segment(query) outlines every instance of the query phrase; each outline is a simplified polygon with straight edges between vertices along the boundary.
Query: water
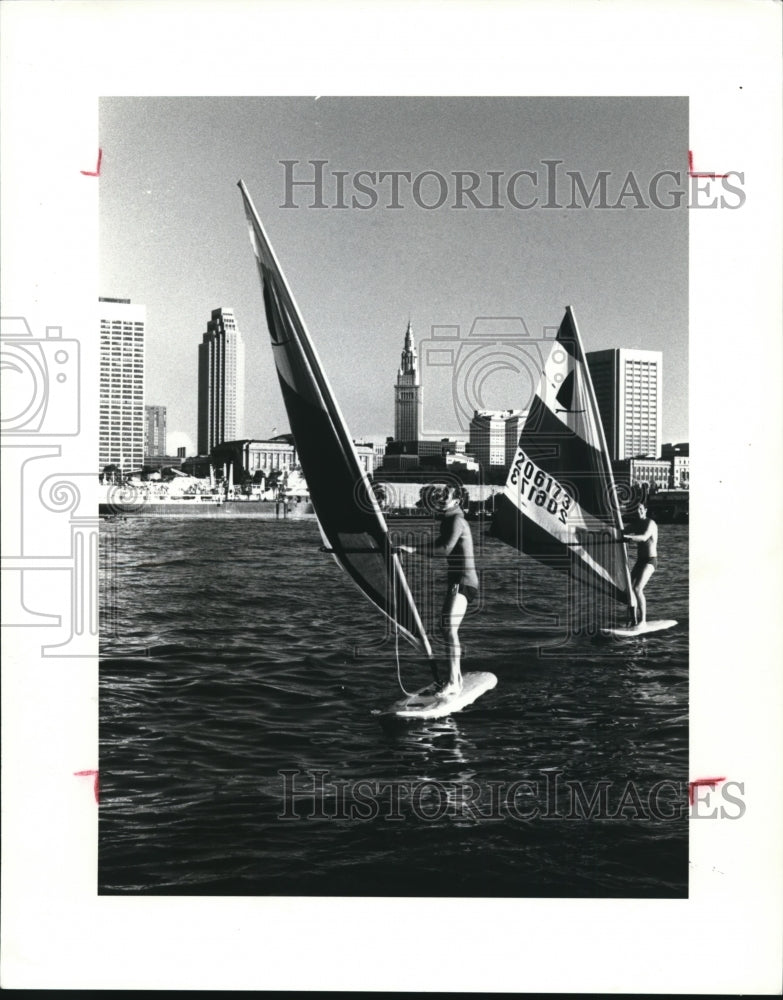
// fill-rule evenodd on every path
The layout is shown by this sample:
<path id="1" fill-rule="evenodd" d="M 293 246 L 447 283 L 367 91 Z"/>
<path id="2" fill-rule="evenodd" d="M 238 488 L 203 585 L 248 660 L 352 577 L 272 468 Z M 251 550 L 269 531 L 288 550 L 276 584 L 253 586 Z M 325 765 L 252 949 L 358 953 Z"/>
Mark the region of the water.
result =
<path id="1" fill-rule="evenodd" d="M 678 618 L 679 628 L 621 643 L 580 634 L 564 642 L 556 618 L 565 604 L 564 580 L 475 531 L 482 574 L 482 605 L 466 619 L 461 633 L 467 649 L 463 669 L 491 669 L 499 686 L 463 712 L 443 720 L 384 728 L 373 713 L 400 697 L 394 644 L 377 613 L 320 548 L 316 523 L 165 518 L 108 523 L 102 532 L 102 658 L 100 674 L 100 765 L 99 888 L 105 894 L 672 897 L 687 897 L 687 797 L 688 695 L 687 526 L 660 526 L 659 567 L 647 588 L 650 618 Z M 428 624 L 442 577 L 430 584 L 417 557 L 406 558 Z M 404 641 L 399 648 L 402 681 L 410 689 L 426 684 L 429 672 Z M 579 810 L 574 783 L 598 805 L 590 820 Z"/>

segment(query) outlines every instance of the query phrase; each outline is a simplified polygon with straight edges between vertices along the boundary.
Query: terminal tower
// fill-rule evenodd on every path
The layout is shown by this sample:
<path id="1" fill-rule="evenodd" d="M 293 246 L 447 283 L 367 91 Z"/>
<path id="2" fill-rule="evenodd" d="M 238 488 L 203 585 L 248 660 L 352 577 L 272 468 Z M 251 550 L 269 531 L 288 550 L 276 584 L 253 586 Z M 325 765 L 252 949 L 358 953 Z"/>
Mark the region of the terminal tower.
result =
<path id="1" fill-rule="evenodd" d="M 413 339 L 411 325 L 409 320 L 395 388 L 395 441 L 416 443 L 421 439 L 422 425 L 422 391 L 419 374 L 417 353 Z"/>

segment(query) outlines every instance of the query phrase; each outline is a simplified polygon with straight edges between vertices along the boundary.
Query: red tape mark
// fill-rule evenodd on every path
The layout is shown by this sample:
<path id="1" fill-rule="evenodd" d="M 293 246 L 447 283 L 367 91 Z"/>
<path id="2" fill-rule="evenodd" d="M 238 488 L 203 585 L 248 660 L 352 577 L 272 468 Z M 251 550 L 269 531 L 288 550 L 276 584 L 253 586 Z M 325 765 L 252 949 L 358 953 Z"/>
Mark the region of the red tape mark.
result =
<path id="1" fill-rule="evenodd" d="M 712 777 L 706 778 L 696 779 L 688 783 L 689 793 L 689 803 L 693 805 L 695 797 L 695 788 L 703 786 L 707 786 L 714 790 L 717 784 L 724 782 L 727 779 L 724 777 Z"/>
<path id="2" fill-rule="evenodd" d="M 83 170 L 79 172 L 85 176 L 98 177 L 100 174 L 100 170 L 102 159 L 102 149 L 99 148 L 97 161 L 96 170 L 93 172 Z"/>
<path id="3" fill-rule="evenodd" d="M 718 174 L 711 172 L 705 172 L 703 173 L 694 171 L 693 154 L 689 149 L 688 156 L 689 176 L 695 178 L 703 178 L 716 179 L 728 177 L 728 174 Z"/>
<path id="4" fill-rule="evenodd" d="M 73 772 L 75 776 L 94 776 L 94 791 L 95 801 L 99 802 L 99 770 L 82 770 L 82 771 Z"/>

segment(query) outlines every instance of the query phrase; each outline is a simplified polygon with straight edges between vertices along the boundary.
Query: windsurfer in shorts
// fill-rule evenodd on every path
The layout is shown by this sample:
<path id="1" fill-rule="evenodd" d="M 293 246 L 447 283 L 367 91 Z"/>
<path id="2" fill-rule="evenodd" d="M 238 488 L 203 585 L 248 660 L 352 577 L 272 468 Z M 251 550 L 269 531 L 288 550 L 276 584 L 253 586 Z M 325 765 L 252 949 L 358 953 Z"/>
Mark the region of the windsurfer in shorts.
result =
<path id="1" fill-rule="evenodd" d="M 631 572 L 631 582 L 637 603 L 636 613 L 631 609 L 631 625 L 638 626 L 646 623 L 646 601 L 643 590 L 657 567 L 657 548 L 658 530 L 656 522 L 647 516 L 647 510 L 644 503 L 639 503 L 637 510 L 637 518 L 631 525 L 631 532 L 623 534 L 623 541 L 637 543 L 637 560 Z"/>
<path id="2" fill-rule="evenodd" d="M 476 571 L 472 536 L 469 525 L 461 508 L 462 498 L 462 488 L 458 486 L 449 486 L 438 497 L 441 516 L 439 534 L 432 547 L 431 556 L 444 556 L 447 561 L 447 571 L 446 594 L 442 608 L 442 631 L 449 653 L 449 679 L 440 689 L 440 694 L 447 696 L 459 693 L 462 687 L 462 678 L 460 666 L 461 650 L 458 631 L 468 606 L 478 595 L 478 576 Z M 414 547 L 400 546 L 402 551 L 415 552 Z"/>

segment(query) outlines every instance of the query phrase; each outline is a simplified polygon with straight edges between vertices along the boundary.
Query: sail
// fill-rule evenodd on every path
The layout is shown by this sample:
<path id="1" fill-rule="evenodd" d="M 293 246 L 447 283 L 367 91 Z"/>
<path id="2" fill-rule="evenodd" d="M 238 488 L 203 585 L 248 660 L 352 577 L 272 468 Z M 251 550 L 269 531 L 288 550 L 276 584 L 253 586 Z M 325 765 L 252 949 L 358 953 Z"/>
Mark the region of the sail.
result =
<path id="1" fill-rule="evenodd" d="M 546 359 L 537 389 L 525 420 L 503 492 L 497 499 L 491 534 L 546 564 L 562 571 L 627 605 L 635 605 L 625 546 L 622 542 L 622 521 L 603 430 L 586 361 L 572 310 L 569 306 Z"/>
<path id="2" fill-rule="evenodd" d="M 293 437 L 324 541 L 338 562 L 368 599 L 394 623 L 400 633 L 430 656 L 431 648 L 397 554 L 392 550 L 387 527 L 367 475 L 360 464 L 356 451 L 309 335 L 243 182 L 239 181 L 250 233 L 262 283 L 267 321 L 276 367 Z"/>

